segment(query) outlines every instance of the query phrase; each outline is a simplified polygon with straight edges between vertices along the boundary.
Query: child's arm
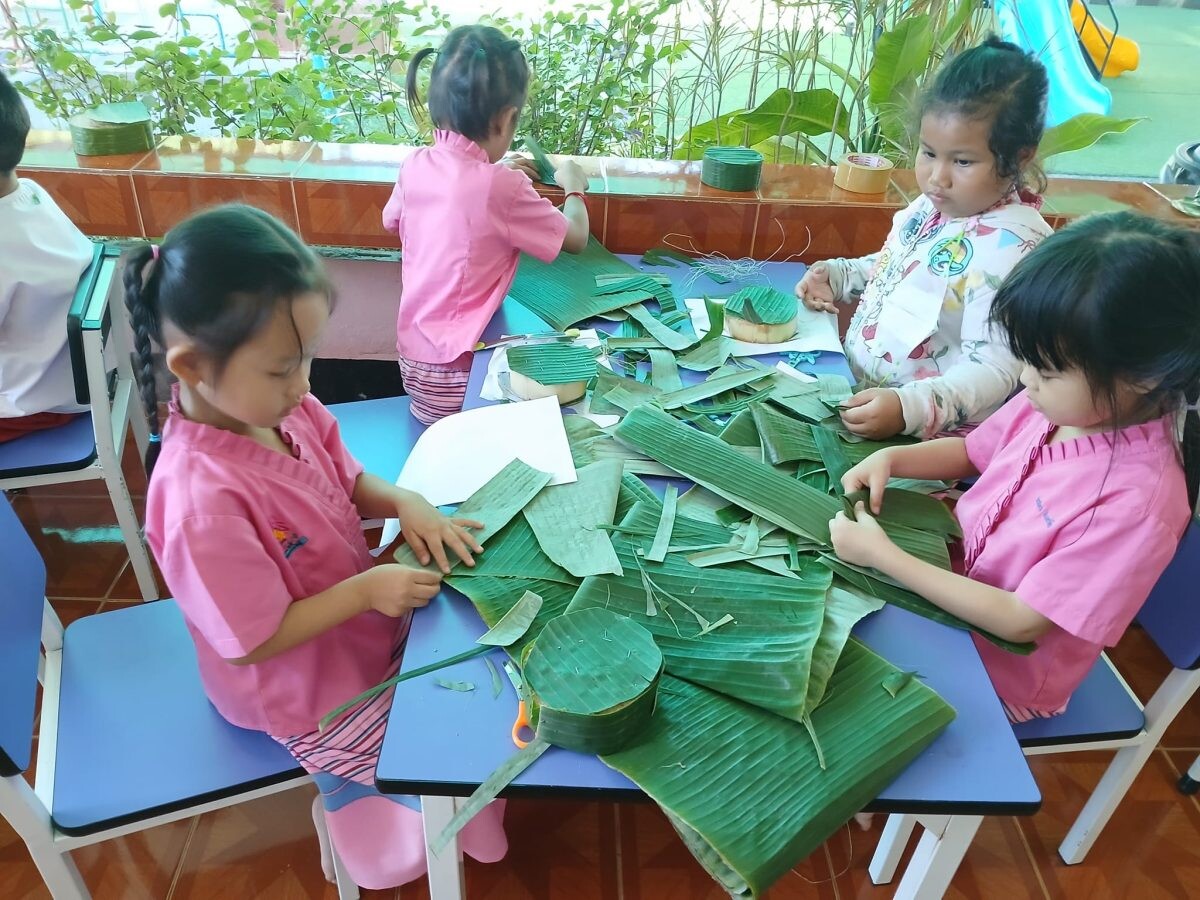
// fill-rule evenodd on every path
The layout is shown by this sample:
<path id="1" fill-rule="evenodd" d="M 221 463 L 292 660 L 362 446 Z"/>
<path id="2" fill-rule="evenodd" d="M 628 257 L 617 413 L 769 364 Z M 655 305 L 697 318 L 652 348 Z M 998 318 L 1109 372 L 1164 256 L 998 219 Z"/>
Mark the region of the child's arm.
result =
<path id="1" fill-rule="evenodd" d="M 842 479 L 843 488 L 848 492 L 869 488 L 872 510 L 877 516 L 880 512 L 884 490 L 890 478 L 909 478 L 923 480 L 957 480 L 977 475 L 979 471 L 969 458 L 966 442 L 963 438 L 945 438 L 901 447 L 890 447 L 876 452 L 846 472 Z"/>
<path id="2" fill-rule="evenodd" d="M 357 477 L 351 500 L 364 518 L 385 518 L 395 516 L 400 520 L 402 532 L 422 565 L 427 565 L 432 557 L 442 572 L 448 574 L 451 567 L 444 547 L 449 547 L 467 566 L 474 566 L 472 552 L 481 553 L 483 548 L 467 529 L 484 527 L 482 523 L 468 519 L 450 518 L 442 514 L 417 493 L 397 487 L 372 474 L 364 472 Z"/>
<path id="3" fill-rule="evenodd" d="M 339 625 L 358 614 L 374 609 L 391 617 L 398 617 L 417 607 L 425 606 L 440 590 L 441 575 L 424 570 L 389 564 L 376 567 L 347 579 L 322 592 L 290 604 L 274 634 L 247 655 L 228 661 L 235 665 L 256 664 L 275 657 Z"/>
<path id="4" fill-rule="evenodd" d="M 590 227 L 588 211 L 583 197 L 576 195 L 586 193 L 589 181 L 577 164 L 569 160 L 558 167 L 555 172 L 555 181 L 571 196 L 567 196 L 561 211 L 568 220 L 568 229 L 563 241 L 562 249 L 571 253 L 581 253 L 587 246 L 590 235 Z"/>
<path id="5" fill-rule="evenodd" d="M 1051 620 L 1024 603 L 1018 595 L 939 568 L 907 553 L 895 545 L 859 502 L 854 521 L 841 511 L 830 523 L 832 542 L 838 557 L 851 564 L 872 567 L 970 624 L 1007 640 L 1021 642 L 1035 640 L 1045 634 L 1053 624 Z"/>
<path id="6" fill-rule="evenodd" d="M 880 254 L 876 253 L 859 258 L 836 258 L 816 263 L 809 267 L 795 288 L 795 292 L 809 310 L 837 313 L 835 303 L 847 304 L 859 298 L 871 276 Z"/>

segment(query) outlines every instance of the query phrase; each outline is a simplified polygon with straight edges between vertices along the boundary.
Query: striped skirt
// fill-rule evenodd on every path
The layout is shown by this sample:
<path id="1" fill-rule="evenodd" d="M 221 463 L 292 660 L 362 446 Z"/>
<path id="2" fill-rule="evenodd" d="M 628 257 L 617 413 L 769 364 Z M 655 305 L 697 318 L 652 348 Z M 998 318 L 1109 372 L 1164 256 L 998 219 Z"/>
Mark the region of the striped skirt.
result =
<path id="1" fill-rule="evenodd" d="M 400 358 L 399 363 L 405 392 L 412 398 L 411 413 L 422 423 L 429 424 L 451 414 L 461 411 L 469 379 L 473 354 L 466 353 L 449 363 L 433 364 Z"/>

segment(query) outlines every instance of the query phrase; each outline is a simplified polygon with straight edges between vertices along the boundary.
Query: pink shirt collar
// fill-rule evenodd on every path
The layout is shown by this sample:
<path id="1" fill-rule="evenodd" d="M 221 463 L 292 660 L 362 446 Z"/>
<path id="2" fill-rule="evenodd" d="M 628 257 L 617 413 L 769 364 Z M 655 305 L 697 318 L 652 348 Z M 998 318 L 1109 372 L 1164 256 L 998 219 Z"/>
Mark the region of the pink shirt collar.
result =
<path id="1" fill-rule="evenodd" d="M 466 156 L 470 158 L 490 165 L 487 153 L 480 145 L 460 133 L 449 130 L 438 129 L 434 131 L 435 148 Z"/>

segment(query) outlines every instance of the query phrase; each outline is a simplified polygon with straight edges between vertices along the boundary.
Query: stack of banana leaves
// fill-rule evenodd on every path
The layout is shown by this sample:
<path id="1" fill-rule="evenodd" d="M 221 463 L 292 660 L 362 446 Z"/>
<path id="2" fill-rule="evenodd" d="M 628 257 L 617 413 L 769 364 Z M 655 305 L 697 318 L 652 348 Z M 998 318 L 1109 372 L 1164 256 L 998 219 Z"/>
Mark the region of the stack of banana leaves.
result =
<path id="1" fill-rule="evenodd" d="M 485 522 L 476 567 L 456 566 L 445 581 L 473 603 L 490 630 L 476 648 L 465 648 L 438 667 L 504 646 L 530 709 L 535 737 L 481 786 L 434 844 L 435 851 L 551 745 L 597 755 L 657 801 L 689 850 L 732 897 L 757 897 L 884 789 L 954 719 L 955 711 L 914 673 L 900 671 L 850 635 L 855 623 L 888 602 L 956 628 L 970 627 L 880 574 L 838 560 L 830 544 L 828 521 L 859 498 L 842 494 L 841 474 L 887 444 L 861 440 L 841 429 L 835 408 L 852 394 L 846 379 L 824 376 L 810 382 L 755 363 L 729 362 L 717 304 L 709 304 L 710 329 L 701 342 L 660 278 L 646 278 L 593 246 L 571 278 L 523 264 L 513 294 L 536 306 L 539 286 L 555 286 L 537 311 L 559 328 L 604 312 L 626 316 L 617 332 L 628 346 L 607 349 L 630 363 L 599 370 L 591 389 L 591 410 L 621 417 L 607 430 L 580 416 L 564 417 L 579 481 L 550 487 L 550 476 L 515 460 L 459 508 L 459 514 Z M 879 523 L 899 546 L 937 566 L 950 567 L 947 542 L 960 534 L 952 514 L 933 494 L 948 487 L 938 482 L 892 481 L 885 495 Z M 684 386 L 680 367 L 711 373 L 698 384 Z M 575 305 L 556 319 L 550 314 L 565 296 Z M 638 476 L 667 476 L 657 493 Z M 1015 653 L 1032 649 L 983 634 Z M 396 560 L 419 565 L 403 546 Z M 433 666 L 392 679 L 424 677 Z"/>

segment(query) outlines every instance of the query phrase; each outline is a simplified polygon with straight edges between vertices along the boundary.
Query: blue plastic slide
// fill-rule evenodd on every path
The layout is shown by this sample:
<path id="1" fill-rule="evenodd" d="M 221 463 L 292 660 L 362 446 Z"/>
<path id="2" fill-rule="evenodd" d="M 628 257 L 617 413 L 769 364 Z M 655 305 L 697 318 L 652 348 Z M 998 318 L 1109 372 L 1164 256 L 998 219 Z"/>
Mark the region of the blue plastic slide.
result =
<path id="1" fill-rule="evenodd" d="M 1108 114 L 1111 108 L 1111 93 L 1094 76 L 1084 56 L 1071 20 L 1069 3 L 1064 0 L 995 0 L 994 5 L 1000 35 L 1035 55 L 1046 67 L 1049 78 L 1047 126 L 1055 126 L 1081 113 Z"/>

